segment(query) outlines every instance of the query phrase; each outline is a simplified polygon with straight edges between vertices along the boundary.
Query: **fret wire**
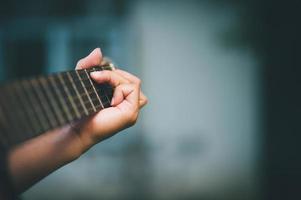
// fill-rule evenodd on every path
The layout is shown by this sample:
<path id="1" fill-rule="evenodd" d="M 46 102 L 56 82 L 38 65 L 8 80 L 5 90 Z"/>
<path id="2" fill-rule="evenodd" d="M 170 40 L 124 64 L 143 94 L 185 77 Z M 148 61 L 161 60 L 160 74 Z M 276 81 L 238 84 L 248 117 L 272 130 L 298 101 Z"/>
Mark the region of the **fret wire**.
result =
<path id="1" fill-rule="evenodd" d="M 25 122 L 26 117 L 24 116 L 25 114 L 21 107 L 20 106 L 18 102 L 18 97 L 17 99 L 15 93 L 14 95 L 14 90 L 11 89 L 11 87 L 7 88 L 6 89 L 6 95 L 8 99 L 10 105 L 9 105 L 12 110 L 11 111 L 13 114 L 14 112 L 14 117 L 16 121 L 19 125 L 20 130 L 21 129 L 17 134 L 16 132 L 16 137 L 20 137 L 25 134 L 24 133 L 24 132 L 27 133 L 31 131 L 29 127 L 28 128 L 28 123 Z"/>
<path id="2" fill-rule="evenodd" d="M 113 90 L 109 88 L 113 88 L 109 85 L 107 84 L 103 84 L 101 85 L 96 85 L 97 89 L 104 91 L 102 97 L 101 96 L 102 101 L 108 101 L 110 106 L 110 102 L 113 95 L 114 94 L 109 91 L 112 91 L 113 93 Z M 110 98 L 108 96 L 109 94 Z"/>
<path id="3" fill-rule="evenodd" d="M 49 77 L 50 82 L 52 85 L 56 94 L 57 95 L 62 106 L 68 120 L 70 122 L 72 121 L 72 117 L 68 111 L 68 107 L 67 109 L 65 102 L 64 103 L 64 99 L 58 88 L 56 84 L 53 76 L 49 76 L 48 79 Z"/>
<path id="4" fill-rule="evenodd" d="M 100 105 L 95 105 L 95 111 L 94 108 L 90 107 L 87 107 L 87 109 L 89 113 L 90 114 L 94 113 L 98 111 L 99 111 L 99 107 L 101 109 L 103 109 L 101 105 L 99 104 Z M 99 100 L 96 98 L 91 98 L 91 100 L 92 102 L 97 101 Z M 86 100 L 88 101 L 83 101 L 84 104 L 90 104 L 90 100 Z M 74 105 L 79 106 L 82 105 L 80 104 L 82 103 L 78 103 Z M 85 113 L 83 112 L 80 114 L 85 115 Z M 89 111 L 93 111 L 92 113 Z"/>
<path id="5" fill-rule="evenodd" d="M 70 95 L 70 97 L 74 100 L 79 99 L 79 98 L 84 96 L 88 94 L 89 96 L 91 93 L 95 93 L 93 92 L 88 92 L 87 90 L 87 94 L 85 91 L 85 94 L 81 94 L 74 96 Z M 110 100 L 109 100 L 107 95 L 108 91 L 103 91 L 107 93 L 103 93 L 102 92 L 101 97 L 106 97 L 107 101 L 104 103 L 110 103 Z M 84 104 L 93 102 L 95 100 L 99 100 L 98 98 L 96 99 L 92 99 L 90 96 L 91 102 L 90 100 L 86 101 L 82 101 Z M 97 92 L 101 92 L 101 90 L 97 88 L 96 91 Z M 109 93 L 113 92 L 114 91 L 110 90 Z M 65 100 L 68 100 L 63 97 L 62 98 Z M 47 96 L 51 96 L 53 95 L 49 95 Z M 47 89 L 44 90 L 48 91 Z M 41 84 L 44 85 L 46 84 Z M 44 82 L 43 80 L 42 82 Z M 76 103 L 75 105 L 77 105 Z"/>
<path id="6" fill-rule="evenodd" d="M 99 100 L 96 98 L 94 98 L 90 100 L 93 101 L 91 102 Z M 98 109 L 99 108 L 104 109 L 99 103 Z M 91 101 L 85 101 L 82 103 L 88 103 Z M 95 112 L 98 110 L 96 108 L 96 111 L 92 110 Z M 103 102 L 106 103 L 111 103 L 109 102 Z M 97 107 L 97 106 L 96 105 L 96 107 Z"/>
<path id="7" fill-rule="evenodd" d="M 92 101 L 96 100 L 97 99 L 92 99 Z M 98 111 L 98 108 L 102 108 L 101 107 L 97 107 L 97 109 Z M 35 113 L 30 113 L 33 114 Z M 30 116 L 29 118 L 31 118 Z M 89 111 L 90 111 L 90 110 L 89 109 Z"/>
<path id="8" fill-rule="evenodd" d="M 56 126 L 56 119 L 53 114 L 53 113 L 49 107 L 49 105 L 41 90 L 41 87 L 39 87 L 38 79 L 31 79 L 31 81 L 30 82 L 34 90 L 37 95 L 42 108 L 45 112 L 45 116 L 47 117 L 49 122 L 50 122 L 51 128 L 57 127 Z"/>
<path id="9" fill-rule="evenodd" d="M 87 94 L 79 94 L 79 95 L 78 97 L 78 95 L 74 96 L 70 95 L 70 96 L 73 100 L 77 100 L 76 99 L 85 95 Z M 35 85 L 36 83 L 36 81 L 32 82 L 32 85 Z M 106 95 L 107 94 L 102 94 L 101 97 L 105 97 Z M 95 99 L 91 98 L 92 101 L 99 99 L 97 98 Z M 86 102 L 82 102 L 84 103 L 88 103 L 90 101 L 84 101 Z M 93 92 L 88 92 L 88 94 L 95 93 Z M 49 95 L 51 99 L 51 97 L 53 95 Z M 101 91 L 97 89 L 96 91 Z M 110 101 L 108 99 L 108 101 L 106 103 Z M 43 80 L 42 82 L 44 82 Z M 44 85 L 43 83 L 42 85 Z M 47 89 L 46 91 L 48 91 Z"/>
<path id="10" fill-rule="evenodd" d="M 82 81 L 80 81 L 80 82 L 86 93 L 89 100 L 90 100 L 93 110 L 96 111 L 96 109 L 94 105 L 91 100 L 90 96 L 87 91 L 85 87 L 85 86 Z M 81 77 L 80 76 L 78 71 L 76 71 L 77 77 L 78 75 L 79 80 L 81 80 Z"/>
<path id="11" fill-rule="evenodd" d="M 71 83 L 73 88 L 75 91 L 78 97 L 80 102 L 81 102 L 81 104 L 84 109 L 86 115 L 87 115 L 89 114 L 87 109 L 84 103 L 83 104 L 83 100 L 79 93 L 78 89 L 76 87 L 73 79 L 71 75 L 70 76 L 70 72 L 66 72 L 69 79 Z"/>
<path id="12" fill-rule="evenodd" d="M 90 80 L 89 76 L 88 78 L 79 77 L 81 79 L 73 79 L 73 83 L 78 86 L 76 83 L 80 83 L 81 86 L 86 88 L 88 87 L 84 84 L 86 83 L 90 85 L 91 78 Z M 73 70 L 75 71 L 61 72 L 62 73 L 71 73 L 76 72 L 76 75 L 78 78 L 77 72 L 81 72 L 84 70 Z M 66 83 L 64 84 L 68 85 L 70 84 Z M 70 83 L 71 85 L 72 87 L 72 83 Z M 93 87 L 92 85 L 89 87 Z M 89 94 L 91 94 L 90 92 Z"/>
<path id="13" fill-rule="evenodd" d="M 5 99 L 7 106 L 7 108 L 16 108 L 15 102 L 14 102 L 12 98 L 11 100 L 11 95 L 9 93 L 9 89 L 6 87 L 2 90 L 5 94 Z M 17 120 L 18 124 L 20 120 L 21 121 L 20 117 L 19 112 L 17 112 L 10 110 L 9 113 L 10 113 L 14 116 L 10 116 L 13 122 L 14 122 L 13 125 Z M 23 127 L 19 126 L 14 128 L 16 128 L 16 131 L 14 132 L 17 137 L 19 137 L 20 131 L 21 133 L 22 128 Z M 16 111 L 18 110 L 17 108 Z"/>
<path id="14" fill-rule="evenodd" d="M 89 94 L 89 95 L 91 98 L 92 99 L 97 98 L 97 94 L 93 88 L 91 84 L 90 80 L 86 80 L 88 81 L 83 81 L 83 85 L 84 84 L 86 89 Z M 82 80 L 84 78 L 87 77 L 89 78 L 84 70 L 83 70 L 79 72 L 79 74 L 81 77 Z M 96 101 L 93 101 L 93 105 L 96 106 L 100 105 L 101 106 L 102 106 L 100 100 Z"/>
<path id="15" fill-rule="evenodd" d="M 9 145 L 8 133 L 8 129 L 7 127 L 8 123 L 6 118 L 5 115 L 3 108 L 2 108 L 3 106 L 0 100 L 0 115 L 1 129 L 2 131 L 0 135 L 1 139 L 1 141 L 2 145 L 6 147 L 7 146 Z"/>
<path id="16" fill-rule="evenodd" d="M 50 83 L 43 77 L 41 77 L 37 79 L 40 83 L 42 87 L 42 91 L 43 89 L 46 94 L 47 98 L 47 100 L 48 98 L 51 105 L 49 106 L 52 106 L 54 111 L 54 116 L 57 116 L 58 121 L 59 125 L 61 125 L 65 124 L 65 121 L 60 111 L 57 101 L 55 101 L 54 97 L 50 92 L 50 88 L 47 88 L 47 84 Z"/>
<path id="17" fill-rule="evenodd" d="M 82 97 L 78 98 L 78 96 L 70 80 L 69 79 L 68 74 L 66 73 L 61 73 L 61 74 L 65 81 L 64 80 L 65 85 L 68 90 L 70 94 L 70 96 L 74 102 L 74 106 L 75 104 L 78 111 L 81 116 L 83 115 L 87 115 L 86 116 L 90 113 L 87 114 L 85 111 L 85 104 L 84 106 L 81 102 L 81 99 L 79 98 L 83 98 L 83 99 L 86 97 Z M 75 97 L 77 98 L 74 98 Z"/>
<path id="18" fill-rule="evenodd" d="M 97 105 L 99 106 L 95 106 L 96 110 L 96 112 L 92 107 L 88 108 L 87 109 L 90 115 L 91 114 L 95 113 L 103 109 L 101 106 L 102 105 Z M 83 114 L 84 114 L 84 113 L 83 112 Z"/>
<path id="19" fill-rule="evenodd" d="M 32 128 L 34 134 L 40 131 L 40 127 L 37 122 L 38 122 L 37 116 L 34 113 L 33 109 L 32 109 L 29 107 L 30 103 L 24 92 L 24 90 L 22 86 L 21 88 L 21 84 L 13 84 L 12 87 L 15 91 L 17 96 L 19 97 L 21 105 L 25 112 L 28 117 L 28 122 L 33 126 L 29 126 Z M 21 92 L 23 93 L 20 93 Z"/>
<path id="20" fill-rule="evenodd" d="M 92 112 L 90 114 L 96 113 L 96 112 L 101 110 L 102 108 L 100 105 L 95 107 L 96 109 L 96 110 L 95 112 L 93 108 L 88 108 L 88 112 Z"/>
<path id="21" fill-rule="evenodd" d="M 92 79 L 88 78 L 83 78 L 80 80 L 74 80 L 74 83 L 81 82 L 86 83 L 84 82 L 88 82 Z M 77 69 L 77 71 L 78 71 L 78 70 Z"/>
<path id="22" fill-rule="evenodd" d="M 98 100 L 99 99 L 95 98 L 93 99 L 91 100 L 94 101 Z M 100 108 L 103 109 L 105 108 L 100 105 Z M 106 103 L 110 103 L 108 102 L 103 102 Z"/>
<path id="23" fill-rule="evenodd" d="M 14 108 L 16 111 L 17 113 L 18 111 L 22 113 L 23 117 L 23 121 L 25 122 L 23 122 L 27 127 L 27 131 L 26 135 L 27 134 L 31 132 L 35 131 L 35 130 L 31 123 L 28 123 L 28 114 L 26 110 L 26 109 L 22 108 L 25 107 L 21 105 L 23 105 L 22 98 L 23 97 L 20 97 L 18 92 L 16 88 L 16 84 L 12 84 L 10 87 L 10 89 L 14 94 L 14 98 L 16 101 L 16 106 Z"/>
<path id="24" fill-rule="evenodd" d="M 95 68 L 95 67 L 93 68 L 78 70 L 69 71 L 65 72 L 59 72 L 61 73 L 65 73 L 70 72 L 68 73 L 76 71 L 76 73 L 84 71 L 86 71 L 87 74 L 93 72 L 108 70 L 108 71 L 112 71 L 110 66 L 107 67 L 109 68 L 97 68 L 99 67 Z M 88 78 L 81 78 L 81 80 L 74 80 L 74 82 L 89 81 L 91 80 L 90 76 L 88 74 Z"/>
<path id="25" fill-rule="evenodd" d="M 97 97 L 102 107 L 103 108 L 104 108 L 103 104 L 94 86 L 89 76 L 89 74 L 88 74 L 86 69 L 84 70 L 86 75 L 87 76 L 90 83 L 93 88 L 93 90 L 94 90 Z"/>
<path id="26" fill-rule="evenodd" d="M 96 101 L 97 102 L 99 102 L 98 98 L 96 96 L 93 98 L 94 97 L 90 97 L 90 99 L 85 100 L 87 101 L 83 100 L 83 104 L 87 105 L 87 104 L 91 105 L 91 101 L 92 103 Z M 104 104 L 108 105 L 109 107 L 110 105 L 110 101 L 104 101 Z M 81 107 L 81 103 L 79 102 L 80 103 L 75 103 L 75 106 L 79 107 L 80 105 Z M 77 95 L 76 96 L 72 96 L 73 99 L 75 100 L 79 98 Z M 98 105 L 102 108 L 103 108 L 100 104 Z M 94 112 L 96 111 L 92 108 L 92 109 Z M 103 95 L 100 97 L 104 97 Z M 89 110 L 88 107 L 87 109 Z M 84 114 L 83 112 L 82 114 Z"/>
<path id="27" fill-rule="evenodd" d="M 27 95 L 29 99 L 29 101 L 37 117 L 39 122 L 41 123 L 42 127 L 42 131 L 44 131 L 48 129 L 49 128 L 48 126 L 47 119 L 45 119 L 43 113 L 42 109 L 38 106 L 39 104 L 34 96 L 34 94 L 31 90 L 32 86 L 31 86 L 29 81 L 27 80 L 23 80 L 21 83 L 22 87 L 23 85 L 24 90 Z"/>
<path id="28" fill-rule="evenodd" d="M 85 86 L 85 89 L 88 91 L 90 98 L 97 98 L 97 94 L 95 90 L 94 91 L 93 86 L 90 81 L 91 80 L 87 80 L 89 81 L 83 82 Z M 78 72 L 80 73 L 79 74 L 81 77 L 82 78 L 88 77 L 89 79 L 89 77 L 85 71 L 86 70 L 82 70 Z M 94 106 L 103 104 L 101 102 L 101 100 L 97 100 L 99 101 L 93 101 Z"/>
<path id="29" fill-rule="evenodd" d="M 6 103 L 5 109 L 9 109 L 7 114 L 8 118 L 11 122 L 11 126 L 8 127 L 14 128 L 13 129 L 15 134 L 14 135 L 18 137 L 21 133 L 23 129 L 21 126 L 16 126 L 15 124 L 16 120 L 17 122 L 21 121 L 20 116 L 18 110 L 13 102 L 13 101 L 10 97 L 12 96 L 9 94 L 9 90 L 6 86 L 2 91 L 5 93 L 4 98 L 5 98 L 4 100 Z M 14 111 L 10 110 L 10 108 L 16 109 Z"/>
<path id="30" fill-rule="evenodd" d="M 79 112 L 78 110 L 74 103 L 73 98 L 72 98 L 68 89 L 66 86 L 61 73 L 59 73 L 58 76 L 59 79 L 65 92 L 66 93 L 69 100 L 72 106 L 72 107 L 74 110 L 77 117 L 78 119 L 80 116 Z"/>
<path id="31" fill-rule="evenodd" d="M 80 82 L 82 81 L 75 81 L 80 79 L 79 78 L 76 72 L 77 71 L 72 71 L 71 70 L 70 75 L 74 81 L 74 83 L 76 87 L 79 92 L 79 94 L 83 101 L 89 100 L 90 93 L 87 90 L 84 83 Z M 93 110 L 93 106 L 96 106 L 94 105 L 90 102 L 87 104 L 85 104 L 86 108 L 92 108 Z M 84 84 L 84 86 L 82 85 Z"/>
<path id="32" fill-rule="evenodd" d="M 107 97 L 107 93 L 104 93 L 104 95 L 106 98 L 109 103 L 110 101 L 110 100 L 108 96 Z"/>
<path id="33" fill-rule="evenodd" d="M 11 131 L 15 131 L 13 130 L 17 128 L 13 126 L 14 124 L 13 118 L 10 118 L 13 116 L 9 115 L 12 113 L 8 110 L 9 108 L 8 104 L 7 106 L 7 101 L 4 101 L 6 100 L 5 98 L 5 94 L 2 94 L 0 97 L 0 102 L 2 106 L 3 113 L 5 117 L 4 117 L 6 120 L 7 124 L 5 124 L 8 130 L 8 126 L 9 128 L 10 126 L 12 130 L 9 130 Z M 6 141 L 7 141 L 9 145 L 12 141 L 12 139 L 13 138 L 9 137 L 13 135 L 8 132 L 10 131 L 6 132 Z M 3 98 L 4 96 L 4 99 Z"/>
<path id="34" fill-rule="evenodd" d="M 86 93 L 84 94 L 79 94 L 79 96 L 75 95 L 77 96 L 70 96 L 74 99 L 79 99 L 77 98 L 82 97 L 88 95 Z M 90 101 L 83 101 L 83 103 L 90 103 L 91 105 Z M 100 97 L 105 97 L 105 95 L 101 95 Z M 96 89 L 97 92 L 99 92 L 101 91 Z M 93 92 L 89 93 L 88 91 L 88 94 L 91 94 Z M 109 102 L 110 102 L 109 98 L 108 101 Z"/>
<path id="35" fill-rule="evenodd" d="M 105 88 L 99 89 L 98 85 L 97 87 L 95 87 L 96 92 L 99 91 L 97 92 L 101 92 L 101 90 L 104 90 L 103 93 L 107 93 L 107 92 L 112 90 L 113 89 Z M 94 90 L 92 85 L 90 86 L 86 86 L 84 87 L 88 90 L 86 91 L 91 90 L 93 90 L 93 92 L 90 93 L 88 92 L 90 94 L 94 92 Z M 71 86 L 73 85 L 66 84 L 67 88 L 69 86 Z M 83 95 L 82 94 L 82 93 L 79 92 L 79 94 Z"/>
<path id="36" fill-rule="evenodd" d="M 84 114 L 84 112 L 83 107 L 79 104 L 76 102 L 80 101 L 76 98 L 73 98 L 76 94 L 71 85 L 69 81 L 65 81 L 66 78 L 67 80 L 66 73 L 60 73 L 61 78 L 62 77 L 64 83 L 63 85 L 61 80 L 58 81 L 62 84 L 61 85 L 62 93 L 66 94 L 63 96 L 65 99 L 65 101 L 69 107 L 71 112 L 71 116 L 73 116 L 73 119 L 78 119 L 80 115 Z M 77 115 L 76 111 L 78 111 L 79 115 Z M 71 101 L 73 101 L 73 104 L 71 104 Z M 58 77 L 59 75 L 57 75 L 57 79 Z"/>

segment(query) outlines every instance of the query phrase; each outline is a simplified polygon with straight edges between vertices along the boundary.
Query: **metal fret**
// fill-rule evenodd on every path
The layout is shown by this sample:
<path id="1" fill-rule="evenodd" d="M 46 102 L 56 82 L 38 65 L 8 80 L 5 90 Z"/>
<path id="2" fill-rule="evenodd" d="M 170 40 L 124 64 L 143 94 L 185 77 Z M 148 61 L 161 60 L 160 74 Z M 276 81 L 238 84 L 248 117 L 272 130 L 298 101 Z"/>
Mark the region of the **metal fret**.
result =
<path id="1" fill-rule="evenodd" d="M 84 69 L 84 71 L 89 80 L 90 84 L 91 84 L 96 95 L 102 107 L 103 108 L 104 108 L 103 104 L 94 86 L 90 78 L 89 74 L 88 74 L 86 69 Z"/>
<path id="2" fill-rule="evenodd" d="M 89 114 L 93 113 L 95 112 L 93 108 L 94 103 L 93 105 L 90 101 L 89 98 L 89 97 L 85 89 L 85 87 L 83 87 L 83 85 L 78 76 L 76 72 L 77 71 L 73 71 L 69 72 L 70 75 L 71 76 L 75 86 L 76 86 L 77 90 L 79 93 L 80 98 L 82 99 L 83 103 L 87 110 Z M 92 109 L 92 111 L 88 111 L 90 110 Z"/>
<path id="3" fill-rule="evenodd" d="M 57 124 L 56 119 L 53 114 L 53 113 L 50 108 L 47 102 L 47 100 L 42 92 L 41 87 L 37 79 L 31 79 L 30 82 L 33 88 L 33 89 L 37 95 L 38 98 L 42 108 L 45 112 L 45 116 L 47 116 L 48 120 L 49 121 L 52 128 L 56 127 L 58 123 Z"/>
<path id="4" fill-rule="evenodd" d="M 36 96 L 35 96 L 33 91 L 31 90 L 33 89 L 29 81 L 23 80 L 21 83 L 28 98 L 31 106 L 34 111 L 35 115 L 36 113 L 37 118 L 41 125 L 42 129 L 41 131 L 43 131 L 48 130 L 49 126 L 49 123 L 48 125 L 47 120 L 44 115 L 43 112 L 42 108 L 39 106 L 39 102 L 36 100 Z"/>
<path id="5" fill-rule="evenodd" d="M 0 97 L 0 102 L 2 110 L 2 113 L 5 117 L 5 122 L 4 126 L 6 127 L 4 131 L 5 133 L 4 138 L 5 138 L 3 142 L 7 144 L 10 144 L 12 139 L 11 136 L 13 135 L 10 133 L 13 131 L 17 131 L 16 128 L 17 127 L 12 127 L 11 130 L 8 129 L 8 127 L 12 126 L 14 122 L 12 117 L 13 117 L 8 109 L 9 109 L 7 102 L 4 97 L 5 97 L 5 93 L 3 96 L 3 93 Z M 10 130 L 11 132 L 9 132 Z"/>
<path id="6" fill-rule="evenodd" d="M 85 110 L 77 94 L 72 85 L 72 84 L 69 79 L 67 73 L 63 72 L 62 74 L 62 78 L 63 77 L 65 81 L 64 80 L 66 88 L 69 90 L 70 95 L 74 102 L 75 106 L 76 106 L 78 111 L 81 116 L 85 116 L 86 115 Z M 75 117 L 75 112 L 74 115 Z M 81 98 L 81 95 L 80 96 Z"/>
<path id="7" fill-rule="evenodd" d="M 18 125 L 20 129 L 17 134 L 18 137 L 21 137 L 19 136 L 25 133 L 27 134 L 32 130 L 30 129 L 32 128 L 28 127 L 28 123 L 24 120 L 26 119 L 25 113 L 21 108 L 14 92 L 15 91 L 9 88 L 6 88 L 5 92 L 9 106 L 9 107 L 14 108 L 15 108 L 13 113 L 14 115 L 15 120 L 19 122 Z"/>
<path id="8" fill-rule="evenodd" d="M 91 102 L 91 98 L 83 82 L 82 81 L 82 80 L 79 74 L 79 71 L 76 70 L 76 73 L 79 79 L 82 86 L 83 87 L 86 94 L 92 106 L 94 112 L 96 112 L 96 109 L 92 101 Z"/>
<path id="9" fill-rule="evenodd" d="M 8 130 L 8 126 L 7 128 L 8 123 L 4 113 L 3 106 L 0 100 L 0 122 L 1 132 L 0 137 L 1 137 L 0 141 L 2 146 L 6 147 L 9 145 Z"/>
<path id="10" fill-rule="evenodd" d="M 59 79 L 65 92 L 67 95 L 67 97 L 69 100 L 73 109 L 74 109 L 75 115 L 76 113 L 77 118 L 81 118 L 79 117 L 81 116 L 77 108 L 71 95 L 69 90 L 68 89 L 65 84 L 61 73 L 59 73 L 58 76 Z"/>
<path id="11" fill-rule="evenodd" d="M 28 121 L 32 131 L 32 133 L 37 133 L 41 131 L 41 129 L 38 123 L 37 124 L 38 120 L 36 115 L 35 115 L 32 107 L 30 107 L 30 103 L 24 92 L 25 92 L 23 88 L 22 89 L 21 84 L 13 84 L 12 86 L 12 90 L 14 90 L 17 98 L 19 100 L 20 106 L 24 111 L 24 112 L 27 116 Z"/>
<path id="12" fill-rule="evenodd" d="M 78 90 L 70 73 L 71 72 L 66 72 L 66 74 L 69 80 L 74 91 L 76 95 L 77 96 L 73 98 L 75 99 L 79 99 L 78 100 L 80 103 L 80 105 L 77 106 L 79 106 L 82 105 L 81 106 L 84 110 L 84 112 L 87 116 L 89 113 L 84 103 L 83 99 Z M 72 92 L 72 89 L 71 90 Z"/>
<path id="13" fill-rule="evenodd" d="M 73 120 L 71 115 L 68 110 L 68 107 L 67 107 L 64 99 L 58 88 L 56 84 L 53 76 L 49 76 L 49 78 L 50 82 L 53 87 L 56 94 L 59 99 L 59 101 L 65 113 L 68 120 L 69 121 L 71 122 Z"/>
<path id="14" fill-rule="evenodd" d="M 15 105 L 14 105 L 12 100 L 9 98 L 10 96 L 8 93 L 7 87 L 6 89 L 5 87 L 3 91 L 5 95 L 4 98 L 4 100 L 6 104 L 6 108 L 4 109 L 8 109 L 12 107 L 15 107 Z M 20 119 L 19 112 L 12 113 L 10 110 L 7 110 L 9 117 L 8 115 L 8 119 L 10 119 L 11 125 L 15 126 L 14 125 L 14 121 L 19 121 Z M 22 125 L 15 127 L 13 127 L 13 130 L 16 136 L 18 136 L 20 133 L 23 127 L 20 126 Z"/>
<path id="15" fill-rule="evenodd" d="M 97 95 L 96 90 L 93 89 L 93 86 L 90 81 L 91 81 L 90 77 L 89 76 L 85 71 L 86 70 L 81 70 L 78 72 L 81 77 L 81 79 L 85 79 L 85 81 L 83 81 L 83 83 L 85 86 L 85 88 L 89 94 L 91 99 L 98 99 L 98 101 L 92 101 L 93 105 L 94 103 L 95 108 L 99 107 L 103 108 L 103 106 L 100 99 L 99 99 Z"/>
<path id="16" fill-rule="evenodd" d="M 65 124 L 65 121 L 62 114 L 57 102 L 57 100 L 55 99 L 53 94 L 50 93 L 51 89 L 49 83 L 51 83 L 44 78 L 45 77 L 41 77 L 37 80 L 41 83 L 42 89 L 46 94 L 48 100 L 49 99 L 50 104 L 49 106 L 53 108 L 54 112 L 54 116 L 56 116 L 58 121 L 59 125 L 61 125 Z"/>
<path id="17" fill-rule="evenodd" d="M 113 90 L 111 86 L 107 84 L 96 84 L 95 86 L 98 91 L 99 91 L 100 97 L 102 101 L 105 108 L 110 107 L 111 103 L 111 101 L 113 94 Z"/>

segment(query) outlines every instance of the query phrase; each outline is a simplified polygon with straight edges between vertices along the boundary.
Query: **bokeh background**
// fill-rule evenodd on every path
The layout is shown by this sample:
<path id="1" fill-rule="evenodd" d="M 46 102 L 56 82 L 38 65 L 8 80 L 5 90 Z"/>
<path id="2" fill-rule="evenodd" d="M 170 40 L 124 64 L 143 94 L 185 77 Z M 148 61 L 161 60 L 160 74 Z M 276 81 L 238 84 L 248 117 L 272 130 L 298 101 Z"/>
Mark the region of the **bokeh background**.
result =
<path id="1" fill-rule="evenodd" d="M 301 173 L 300 122 L 301 118 L 300 21 L 300 3 L 293 1 L 280 2 L 269 0 L 238 1 L 230 0 L 177 1 L 117 0 L 44 0 L 10 1 L 0 0 L 0 79 L 3 81 L 73 69 L 78 59 L 83 57 L 96 47 L 101 47 L 103 54 L 112 58 L 118 66 L 139 76 L 143 81 L 143 88 L 149 99 L 149 103 L 142 111 L 137 125 L 97 145 L 79 159 L 56 171 L 23 194 L 23 199 L 67 200 L 88 199 L 165 199 L 243 200 L 264 199 L 296 199 L 300 198 Z"/>

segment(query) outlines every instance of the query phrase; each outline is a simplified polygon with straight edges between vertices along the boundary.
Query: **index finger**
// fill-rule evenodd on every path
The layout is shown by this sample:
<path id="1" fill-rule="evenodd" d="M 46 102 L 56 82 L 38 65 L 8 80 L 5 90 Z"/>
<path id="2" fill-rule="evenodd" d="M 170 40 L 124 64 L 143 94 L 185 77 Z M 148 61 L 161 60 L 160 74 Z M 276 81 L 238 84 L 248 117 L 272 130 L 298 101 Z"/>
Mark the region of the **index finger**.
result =
<path id="1" fill-rule="evenodd" d="M 113 71 L 103 70 L 105 71 L 99 71 L 91 72 L 90 74 L 91 78 L 97 82 L 98 83 L 108 83 L 115 88 L 121 84 L 128 83 L 130 82 L 125 78 L 118 74 Z"/>

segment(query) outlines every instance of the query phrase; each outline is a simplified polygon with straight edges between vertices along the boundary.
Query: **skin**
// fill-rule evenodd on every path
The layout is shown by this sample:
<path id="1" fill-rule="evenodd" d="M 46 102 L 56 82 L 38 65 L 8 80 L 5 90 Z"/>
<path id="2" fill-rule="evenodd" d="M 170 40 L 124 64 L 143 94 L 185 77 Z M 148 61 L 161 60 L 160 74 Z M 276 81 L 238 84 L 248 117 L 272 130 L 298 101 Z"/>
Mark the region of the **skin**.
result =
<path id="1" fill-rule="evenodd" d="M 102 110 L 89 118 L 61 128 L 47 132 L 20 145 L 10 150 L 8 163 L 13 185 L 17 193 L 21 193 L 46 176 L 57 169 L 78 158 L 94 145 L 126 128 L 134 125 L 137 121 L 140 109 L 147 103 L 147 99 L 140 89 L 141 83 L 140 79 L 129 73 L 118 69 L 113 71 L 94 72 L 89 75 L 98 83 L 102 83 L 106 82 L 112 85 L 115 89 L 112 101 L 112 107 Z M 76 69 L 82 69 L 100 65 L 102 58 L 101 50 L 97 48 L 86 57 L 78 61 Z"/>

